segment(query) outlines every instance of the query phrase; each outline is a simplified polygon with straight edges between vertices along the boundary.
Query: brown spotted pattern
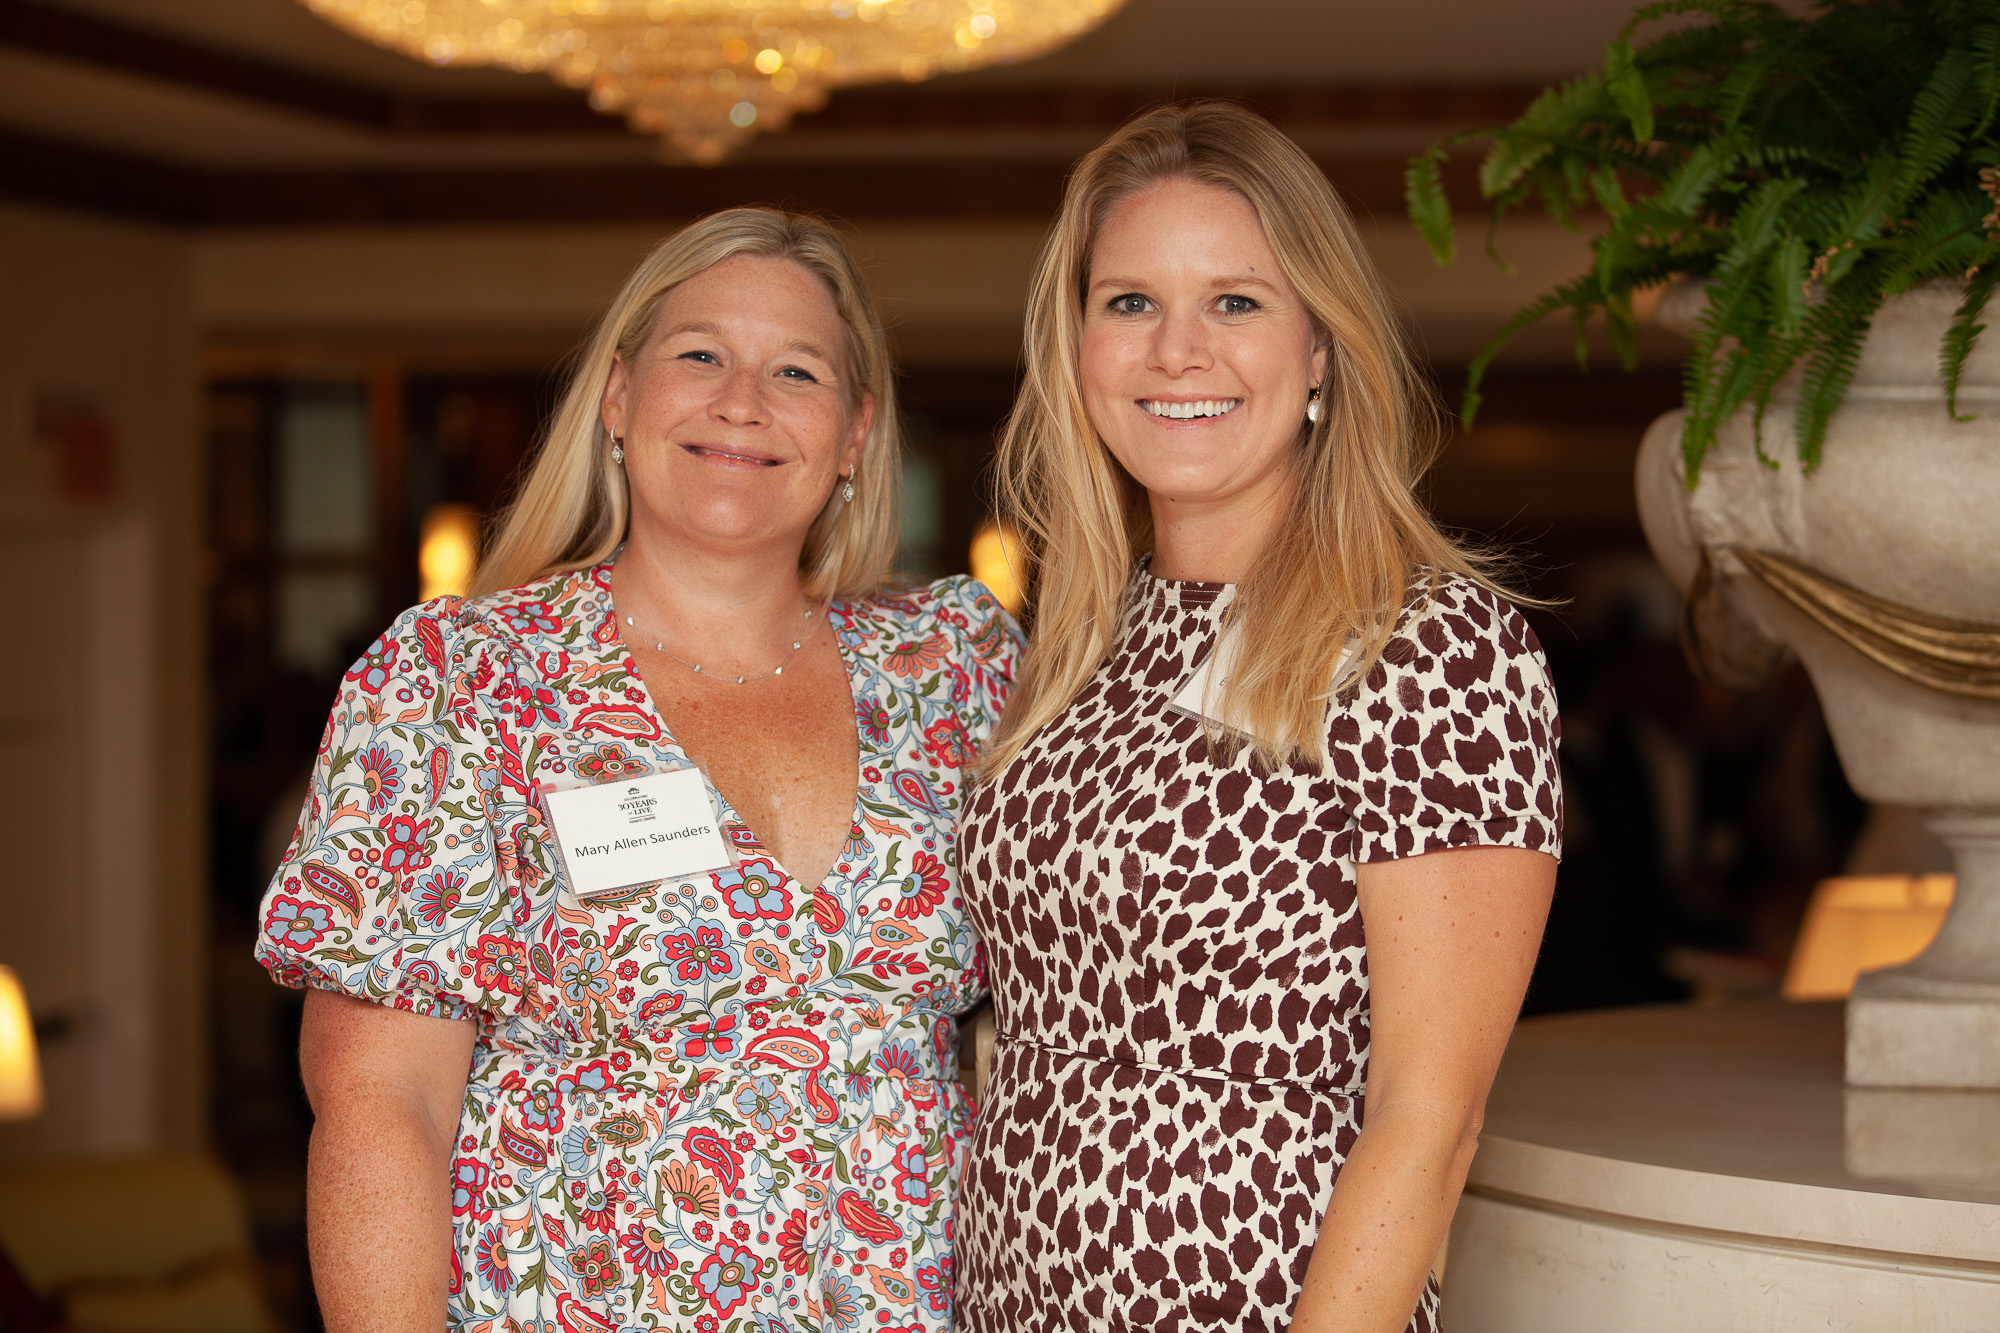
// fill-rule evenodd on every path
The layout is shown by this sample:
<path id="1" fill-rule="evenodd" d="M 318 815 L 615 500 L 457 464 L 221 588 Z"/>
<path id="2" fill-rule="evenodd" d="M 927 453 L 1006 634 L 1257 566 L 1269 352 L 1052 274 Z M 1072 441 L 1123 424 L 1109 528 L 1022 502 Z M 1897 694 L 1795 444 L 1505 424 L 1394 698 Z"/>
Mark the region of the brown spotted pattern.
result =
<path id="1" fill-rule="evenodd" d="M 1467 580 L 1446 576 L 1408 611 L 1382 662 L 1332 709 L 1327 763 L 1263 773 L 1247 749 L 1211 754 L 1199 722 L 1167 709 L 1174 692 L 1208 654 L 1231 588 L 1134 576 L 1117 651 L 1086 688 L 970 804 L 961 829 L 962 893 L 986 945 L 1001 1040 L 961 1185 L 957 1242 L 959 1321 L 968 1331 L 1285 1329 L 1331 1188 L 1360 1127 L 1369 1035 L 1367 965 L 1353 866 L 1452 846 L 1498 844 L 1557 851 L 1560 833 L 1556 708 L 1535 638 L 1516 610 Z M 1438 1297 L 1430 1283 L 1409 1328 L 1435 1333 Z"/>

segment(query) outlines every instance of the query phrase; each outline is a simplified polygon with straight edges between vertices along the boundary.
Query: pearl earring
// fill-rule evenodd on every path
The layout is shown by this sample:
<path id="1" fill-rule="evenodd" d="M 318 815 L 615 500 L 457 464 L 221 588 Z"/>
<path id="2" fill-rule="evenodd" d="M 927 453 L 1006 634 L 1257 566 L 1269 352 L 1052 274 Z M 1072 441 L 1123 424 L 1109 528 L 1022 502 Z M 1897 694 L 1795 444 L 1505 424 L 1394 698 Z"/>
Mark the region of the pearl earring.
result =
<path id="1" fill-rule="evenodd" d="M 1315 385 L 1310 394 L 1305 414 L 1308 422 L 1316 424 L 1320 419 L 1322 413 L 1321 394 L 1321 385 Z"/>

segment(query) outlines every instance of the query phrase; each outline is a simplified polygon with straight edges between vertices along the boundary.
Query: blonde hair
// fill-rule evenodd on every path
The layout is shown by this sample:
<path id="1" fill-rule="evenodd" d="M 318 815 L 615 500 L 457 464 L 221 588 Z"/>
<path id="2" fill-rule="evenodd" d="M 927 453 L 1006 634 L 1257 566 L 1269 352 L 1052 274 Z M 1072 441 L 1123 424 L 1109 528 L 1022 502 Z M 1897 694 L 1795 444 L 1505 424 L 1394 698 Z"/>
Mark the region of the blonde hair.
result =
<path id="1" fill-rule="evenodd" d="M 853 480 L 855 499 L 845 505 L 832 495 L 808 531 L 799 561 L 804 592 L 815 599 L 869 592 L 881 585 L 894 557 L 900 530 L 900 444 L 892 362 L 882 324 L 855 261 L 838 235 L 821 219 L 767 208 L 735 208 L 705 216 L 659 243 L 633 272 L 583 349 L 527 479 L 500 519 L 471 585 L 474 596 L 523 583 L 548 574 L 588 567 L 606 559 L 625 538 L 629 506 L 626 476 L 610 456 L 611 438 L 601 421 L 600 404 L 615 356 L 630 366 L 652 333 L 656 311 L 672 288 L 725 260 L 744 255 L 789 260 L 822 281 L 847 330 L 845 375 L 850 413 L 859 409 L 864 394 L 873 395 L 874 415 Z"/>
<path id="2" fill-rule="evenodd" d="M 1254 737 L 1262 764 L 1323 761 L 1335 668 L 1351 638 L 1360 652 L 1343 682 L 1364 679 L 1387 644 L 1418 572 L 1456 571 L 1492 588 L 1481 558 L 1440 532 L 1412 493 L 1442 440 L 1438 415 L 1346 209 L 1321 171 L 1294 143 L 1257 115 L 1231 103 L 1210 101 L 1156 109 L 1133 119 L 1078 163 L 1031 282 L 1024 338 L 1025 379 L 998 449 L 997 487 L 1001 510 L 1019 528 L 1036 581 L 1034 632 L 1009 709 L 987 755 L 986 773 L 996 773 L 1077 694 L 1110 654 L 1135 556 L 1151 547 L 1152 531 L 1146 492 L 1114 461 L 1086 415 L 1079 369 L 1079 341 L 1092 247 L 1116 204 L 1160 182 L 1186 180 L 1228 189 L 1252 205 L 1283 271 L 1300 296 L 1329 355 L 1317 424 L 1301 423 L 1298 477 L 1287 516 L 1240 585 L 1225 618 L 1239 642 L 1220 708 Z"/>

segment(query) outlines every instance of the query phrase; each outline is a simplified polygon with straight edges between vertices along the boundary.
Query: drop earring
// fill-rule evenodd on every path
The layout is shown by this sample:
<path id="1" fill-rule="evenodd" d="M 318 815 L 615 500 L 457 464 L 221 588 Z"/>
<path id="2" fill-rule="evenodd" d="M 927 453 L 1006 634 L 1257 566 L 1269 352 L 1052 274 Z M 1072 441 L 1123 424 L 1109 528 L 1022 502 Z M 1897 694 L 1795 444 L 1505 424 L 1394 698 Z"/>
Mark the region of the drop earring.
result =
<path id="1" fill-rule="evenodd" d="M 1307 422 L 1316 424 L 1320 419 L 1322 414 L 1321 393 L 1323 385 L 1315 385 L 1310 393 L 1305 412 Z"/>
<path id="2" fill-rule="evenodd" d="M 624 459 L 624 452 L 621 439 L 612 433 L 611 438 L 611 449 L 610 453 L 612 461 L 616 465 L 622 466 Z"/>
<path id="3" fill-rule="evenodd" d="M 855 488 L 853 484 L 854 470 L 851 466 L 841 489 L 841 497 L 844 503 L 852 503 L 855 498 Z"/>

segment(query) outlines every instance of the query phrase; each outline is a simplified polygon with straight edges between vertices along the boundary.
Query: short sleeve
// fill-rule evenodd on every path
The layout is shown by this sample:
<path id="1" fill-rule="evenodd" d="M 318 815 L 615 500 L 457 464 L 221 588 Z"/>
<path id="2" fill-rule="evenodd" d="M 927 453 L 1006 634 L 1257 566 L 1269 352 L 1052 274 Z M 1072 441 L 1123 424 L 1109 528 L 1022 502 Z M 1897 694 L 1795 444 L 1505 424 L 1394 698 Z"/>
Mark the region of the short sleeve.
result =
<path id="1" fill-rule="evenodd" d="M 471 641 L 459 623 L 456 598 L 409 610 L 381 635 L 344 677 L 317 757 L 301 822 L 262 902 L 256 957 L 280 983 L 342 992 L 424 1015 L 449 1018 L 518 1012 L 527 969 L 518 916 L 521 850 L 515 828 L 528 803 L 518 753 L 509 758 L 511 739 L 480 702 L 485 692 L 511 676 L 496 644 Z"/>
<path id="2" fill-rule="evenodd" d="M 1557 750 L 1561 733 L 1556 701 L 1538 640 L 1520 613 L 1496 595 L 1464 578 L 1449 576 L 1409 612 L 1360 687 L 1338 697 L 1330 728 L 1330 764 L 1350 803 L 1354 833 L 1352 855 L 1357 862 L 1396 859 L 1453 847 L 1512 846 L 1561 855 L 1562 796 Z"/>
<path id="3" fill-rule="evenodd" d="M 1013 688 L 1025 641 L 1016 622 L 982 581 L 966 576 L 944 579 L 931 586 L 941 618 L 955 627 L 964 687 L 954 689 L 955 701 L 964 726 L 974 744 L 982 749 L 998 724 Z"/>

